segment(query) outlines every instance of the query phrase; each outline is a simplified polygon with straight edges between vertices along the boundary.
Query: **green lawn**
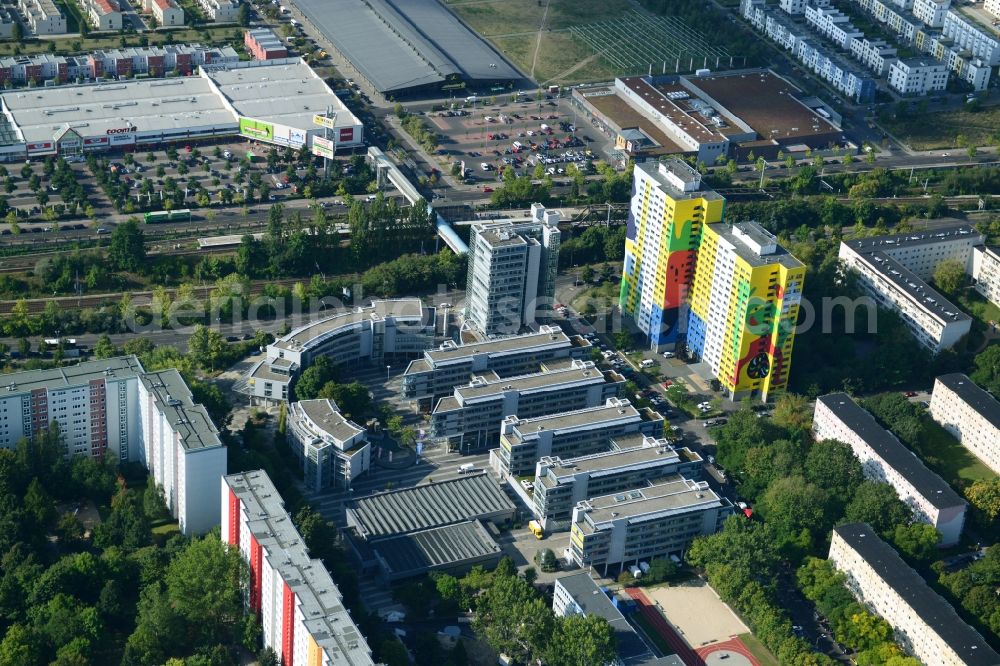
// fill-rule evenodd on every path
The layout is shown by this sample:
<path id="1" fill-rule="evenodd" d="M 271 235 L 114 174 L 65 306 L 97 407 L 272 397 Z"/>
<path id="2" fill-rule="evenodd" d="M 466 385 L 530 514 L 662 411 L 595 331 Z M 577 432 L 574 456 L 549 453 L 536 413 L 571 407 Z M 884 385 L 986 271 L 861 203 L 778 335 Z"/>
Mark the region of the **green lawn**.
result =
<path id="1" fill-rule="evenodd" d="M 779 662 L 761 642 L 751 633 L 748 633 L 737 636 L 746 646 L 754 657 L 760 662 L 761 666 L 779 666 Z"/>
<path id="2" fill-rule="evenodd" d="M 972 288 L 968 288 L 957 298 L 958 304 L 963 310 L 977 319 L 987 328 L 991 322 L 1000 322 L 1000 307 L 988 301 L 980 294 Z"/>
<path id="3" fill-rule="evenodd" d="M 924 462 L 953 486 L 958 488 L 977 480 L 996 478 L 996 474 L 970 452 L 956 439 L 927 416 L 924 421 L 924 427 L 916 451 Z"/>
<path id="4" fill-rule="evenodd" d="M 931 104 L 926 113 L 915 112 L 880 121 L 886 130 L 915 150 L 959 149 L 956 137 L 961 134 L 977 146 L 983 146 L 989 144 L 1000 128 L 1000 106 L 985 107 L 974 113 L 961 109 L 938 110 Z"/>

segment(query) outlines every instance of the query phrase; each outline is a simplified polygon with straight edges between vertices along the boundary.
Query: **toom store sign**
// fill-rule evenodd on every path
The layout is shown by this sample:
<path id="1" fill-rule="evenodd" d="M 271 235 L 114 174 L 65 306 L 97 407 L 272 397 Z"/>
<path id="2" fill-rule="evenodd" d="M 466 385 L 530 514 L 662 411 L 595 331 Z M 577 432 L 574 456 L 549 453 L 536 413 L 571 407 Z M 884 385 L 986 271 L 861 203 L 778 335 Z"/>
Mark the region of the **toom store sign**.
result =
<path id="1" fill-rule="evenodd" d="M 134 133 L 138 130 L 133 126 L 131 127 L 119 128 L 115 128 L 106 130 L 106 134 L 110 136 Z"/>
<path id="2" fill-rule="evenodd" d="M 264 141 L 273 141 L 274 133 L 273 124 L 249 118 L 240 118 L 240 135 L 252 139 Z"/>
<path id="3" fill-rule="evenodd" d="M 344 143 L 348 143 L 353 142 L 354 138 L 354 128 L 341 128 L 339 131 L 339 142 Z"/>

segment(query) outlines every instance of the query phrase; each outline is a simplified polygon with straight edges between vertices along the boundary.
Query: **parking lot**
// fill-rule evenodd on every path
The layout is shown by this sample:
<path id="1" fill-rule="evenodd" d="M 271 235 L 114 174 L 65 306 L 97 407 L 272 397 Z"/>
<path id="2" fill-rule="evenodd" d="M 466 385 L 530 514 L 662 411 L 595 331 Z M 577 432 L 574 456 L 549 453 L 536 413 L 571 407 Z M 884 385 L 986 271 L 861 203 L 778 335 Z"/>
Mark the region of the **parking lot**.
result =
<path id="1" fill-rule="evenodd" d="M 441 137 L 438 154 L 444 156 L 442 167 L 448 170 L 454 162 L 465 161 L 467 182 L 477 184 L 497 182 L 505 168 L 513 168 L 516 175 L 535 175 L 537 166 L 541 165 L 542 172 L 550 176 L 564 175 L 569 164 L 574 164 L 585 174 L 591 171 L 591 161 L 602 157 L 608 142 L 607 137 L 592 128 L 567 99 L 553 94 L 539 100 L 522 97 L 513 102 L 508 93 L 500 98 L 470 98 L 453 102 L 450 109 L 427 111 L 427 121 Z"/>

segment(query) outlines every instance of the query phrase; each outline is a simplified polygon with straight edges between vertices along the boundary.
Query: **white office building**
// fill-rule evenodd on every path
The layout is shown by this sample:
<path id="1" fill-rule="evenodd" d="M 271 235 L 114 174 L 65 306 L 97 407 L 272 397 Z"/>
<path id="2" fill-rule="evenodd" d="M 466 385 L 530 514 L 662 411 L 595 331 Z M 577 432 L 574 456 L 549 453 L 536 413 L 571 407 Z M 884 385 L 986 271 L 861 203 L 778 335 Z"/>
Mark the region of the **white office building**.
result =
<path id="1" fill-rule="evenodd" d="M 575 564 L 584 568 L 593 567 L 604 575 L 650 559 L 683 555 L 694 538 L 715 533 L 732 513 L 732 504 L 712 490 L 707 482 L 679 479 L 655 485 L 582 501 L 574 508 L 570 538 L 570 555 Z"/>
<path id="2" fill-rule="evenodd" d="M 840 244 L 839 258 L 845 268 L 855 272 L 862 287 L 882 306 L 897 311 L 919 342 L 935 353 L 950 348 L 971 331 L 971 318 L 927 283 L 938 264 L 946 260 L 959 261 L 971 275 L 974 268 L 974 249 L 984 243 L 984 237 L 967 224 L 927 231 L 845 241 Z"/>
<path id="3" fill-rule="evenodd" d="M 925 95 L 946 90 L 948 81 L 949 69 L 945 64 L 928 58 L 924 59 L 911 58 L 903 60 L 896 60 L 889 65 L 887 79 L 889 87 L 903 95 Z"/>
<path id="4" fill-rule="evenodd" d="M 704 460 L 698 455 L 686 448 L 675 448 L 665 439 L 658 439 L 640 434 L 630 434 L 613 438 L 608 451 L 587 455 L 567 458 L 548 456 L 541 458 L 536 465 L 532 497 L 534 515 L 546 530 L 568 529 L 574 506 L 587 499 L 644 487 L 659 479 L 678 475 L 692 479 L 701 479 Z"/>
<path id="5" fill-rule="evenodd" d="M 289 405 L 287 413 L 286 435 L 289 446 L 298 458 L 302 467 L 305 486 L 314 491 L 329 489 L 348 490 L 355 479 L 369 469 L 371 464 L 371 448 L 367 439 L 366 430 L 343 415 L 336 403 L 328 399 L 315 399 L 294 402 Z"/>
<path id="6" fill-rule="evenodd" d="M 908 566 L 892 547 L 880 538 L 872 527 L 864 523 L 852 523 L 835 527 L 832 535 L 829 559 L 835 568 L 845 574 L 847 587 L 862 604 L 892 626 L 897 641 L 907 653 L 919 659 L 921 663 L 936 666 L 995 666 L 1000 663 L 1000 655 L 986 642 L 982 636 L 963 621 L 948 602 L 930 588 L 921 575 Z"/>
<path id="7" fill-rule="evenodd" d="M 532 219 L 526 223 L 507 220 L 473 223 L 468 256 L 466 322 L 488 336 L 515 334 L 536 324 L 537 317 L 552 311 L 561 234 L 558 228 L 560 212 L 547 210 L 540 204 L 532 204 Z"/>
<path id="8" fill-rule="evenodd" d="M 221 480 L 221 504 L 218 493 L 215 498 L 216 509 L 222 512 L 221 540 L 231 548 L 237 549 L 248 566 L 250 577 L 246 598 L 247 608 L 260 617 L 263 645 L 277 653 L 282 666 L 377 666 L 367 642 L 345 606 L 340 592 L 321 560 L 310 558 L 302 537 L 296 529 L 279 493 L 265 472 L 258 470 L 224 476 Z"/>
<path id="9" fill-rule="evenodd" d="M 55 422 L 64 438 L 67 457 L 84 455 L 96 458 L 111 456 L 120 463 L 136 462 L 145 466 L 163 491 L 169 509 L 186 535 L 203 533 L 218 524 L 220 518 L 214 501 L 208 501 L 215 493 L 218 481 L 226 472 L 226 451 L 204 407 L 193 402 L 190 392 L 176 369 L 147 373 L 134 355 L 96 360 L 50 370 L 37 370 L 5 374 L 6 389 L 0 401 L 0 448 L 13 449 L 21 438 L 35 436 Z"/>
<path id="10" fill-rule="evenodd" d="M 965 374 L 954 373 L 936 377 L 930 404 L 930 416 L 958 439 L 964 447 L 995 472 L 1000 474 L 1000 403 L 988 392 L 977 386 Z"/>
<path id="11" fill-rule="evenodd" d="M 592 361 L 573 359 L 548 371 L 500 379 L 494 372 L 474 376 L 468 384 L 455 387 L 454 394 L 438 400 L 431 417 L 431 436 L 447 440 L 450 447 L 466 452 L 488 448 L 496 445 L 503 418 L 513 415 L 528 418 L 602 405 L 610 398 L 618 397 L 623 393 L 625 380 L 615 372 L 599 370 Z"/>
<path id="12" fill-rule="evenodd" d="M 604 405 L 529 419 L 520 419 L 516 416 L 508 416 L 502 421 L 499 448 L 491 450 L 490 465 L 501 476 L 525 476 L 533 473 L 537 461 L 544 457 L 583 455 L 607 450 L 610 440 L 632 433 L 660 437 L 663 427 L 663 417 L 647 408 L 637 410 L 627 399 L 611 398 Z"/>
<path id="13" fill-rule="evenodd" d="M 844 393 L 835 393 L 817 398 L 814 414 L 813 431 L 817 440 L 835 440 L 849 445 L 861 464 L 866 478 L 892 485 L 901 500 L 913 510 L 916 519 L 934 526 L 941 534 L 941 546 L 950 546 L 959 542 L 963 528 L 967 504 L 952 488 L 926 466 L 891 433 L 878 424 L 872 415 L 858 405 L 851 397 Z"/>
<path id="14" fill-rule="evenodd" d="M 266 401 L 288 401 L 290 385 L 299 372 L 305 369 L 319 356 L 327 356 L 336 366 L 379 365 L 395 362 L 400 363 L 419 354 L 433 345 L 435 310 L 424 307 L 419 299 L 375 301 L 369 306 L 350 309 L 309 323 L 295 329 L 268 345 L 265 358 L 253 366 L 235 390 Z"/>
<path id="15" fill-rule="evenodd" d="M 449 339 L 436 348 L 424 351 L 423 356 L 409 363 L 403 376 L 403 396 L 429 410 L 433 405 L 433 400 L 451 394 L 456 386 L 468 384 L 473 376 L 494 373 L 499 377 L 510 377 L 539 372 L 542 364 L 575 359 L 589 359 L 592 347 L 588 340 L 576 335 L 570 337 L 557 325 L 542 325 L 537 332 L 487 340 L 474 340 L 461 345 Z"/>

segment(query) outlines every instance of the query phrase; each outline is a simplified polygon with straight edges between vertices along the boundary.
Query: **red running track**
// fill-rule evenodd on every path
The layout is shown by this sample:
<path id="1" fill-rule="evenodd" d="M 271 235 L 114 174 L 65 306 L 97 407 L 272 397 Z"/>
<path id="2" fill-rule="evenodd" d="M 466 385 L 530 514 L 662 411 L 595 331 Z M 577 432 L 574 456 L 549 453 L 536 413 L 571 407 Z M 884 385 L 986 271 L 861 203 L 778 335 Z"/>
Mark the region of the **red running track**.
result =
<path id="1" fill-rule="evenodd" d="M 660 612 L 638 588 L 626 587 L 626 592 L 639 606 L 640 611 L 646 619 L 681 659 L 686 666 L 705 666 L 704 660 L 693 650 L 687 644 L 674 630 Z"/>
<path id="2" fill-rule="evenodd" d="M 699 654 L 702 658 L 707 657 L 712 653 L 719 651 L 724 651 L 737 653 L 743 656 L 754 666 L 761 666 L 760 662 L 755 658 L 749 650 L 738 637 L 734 637 L 726 641 L 715 643 L 702 647 L 697 650 Z"/>

